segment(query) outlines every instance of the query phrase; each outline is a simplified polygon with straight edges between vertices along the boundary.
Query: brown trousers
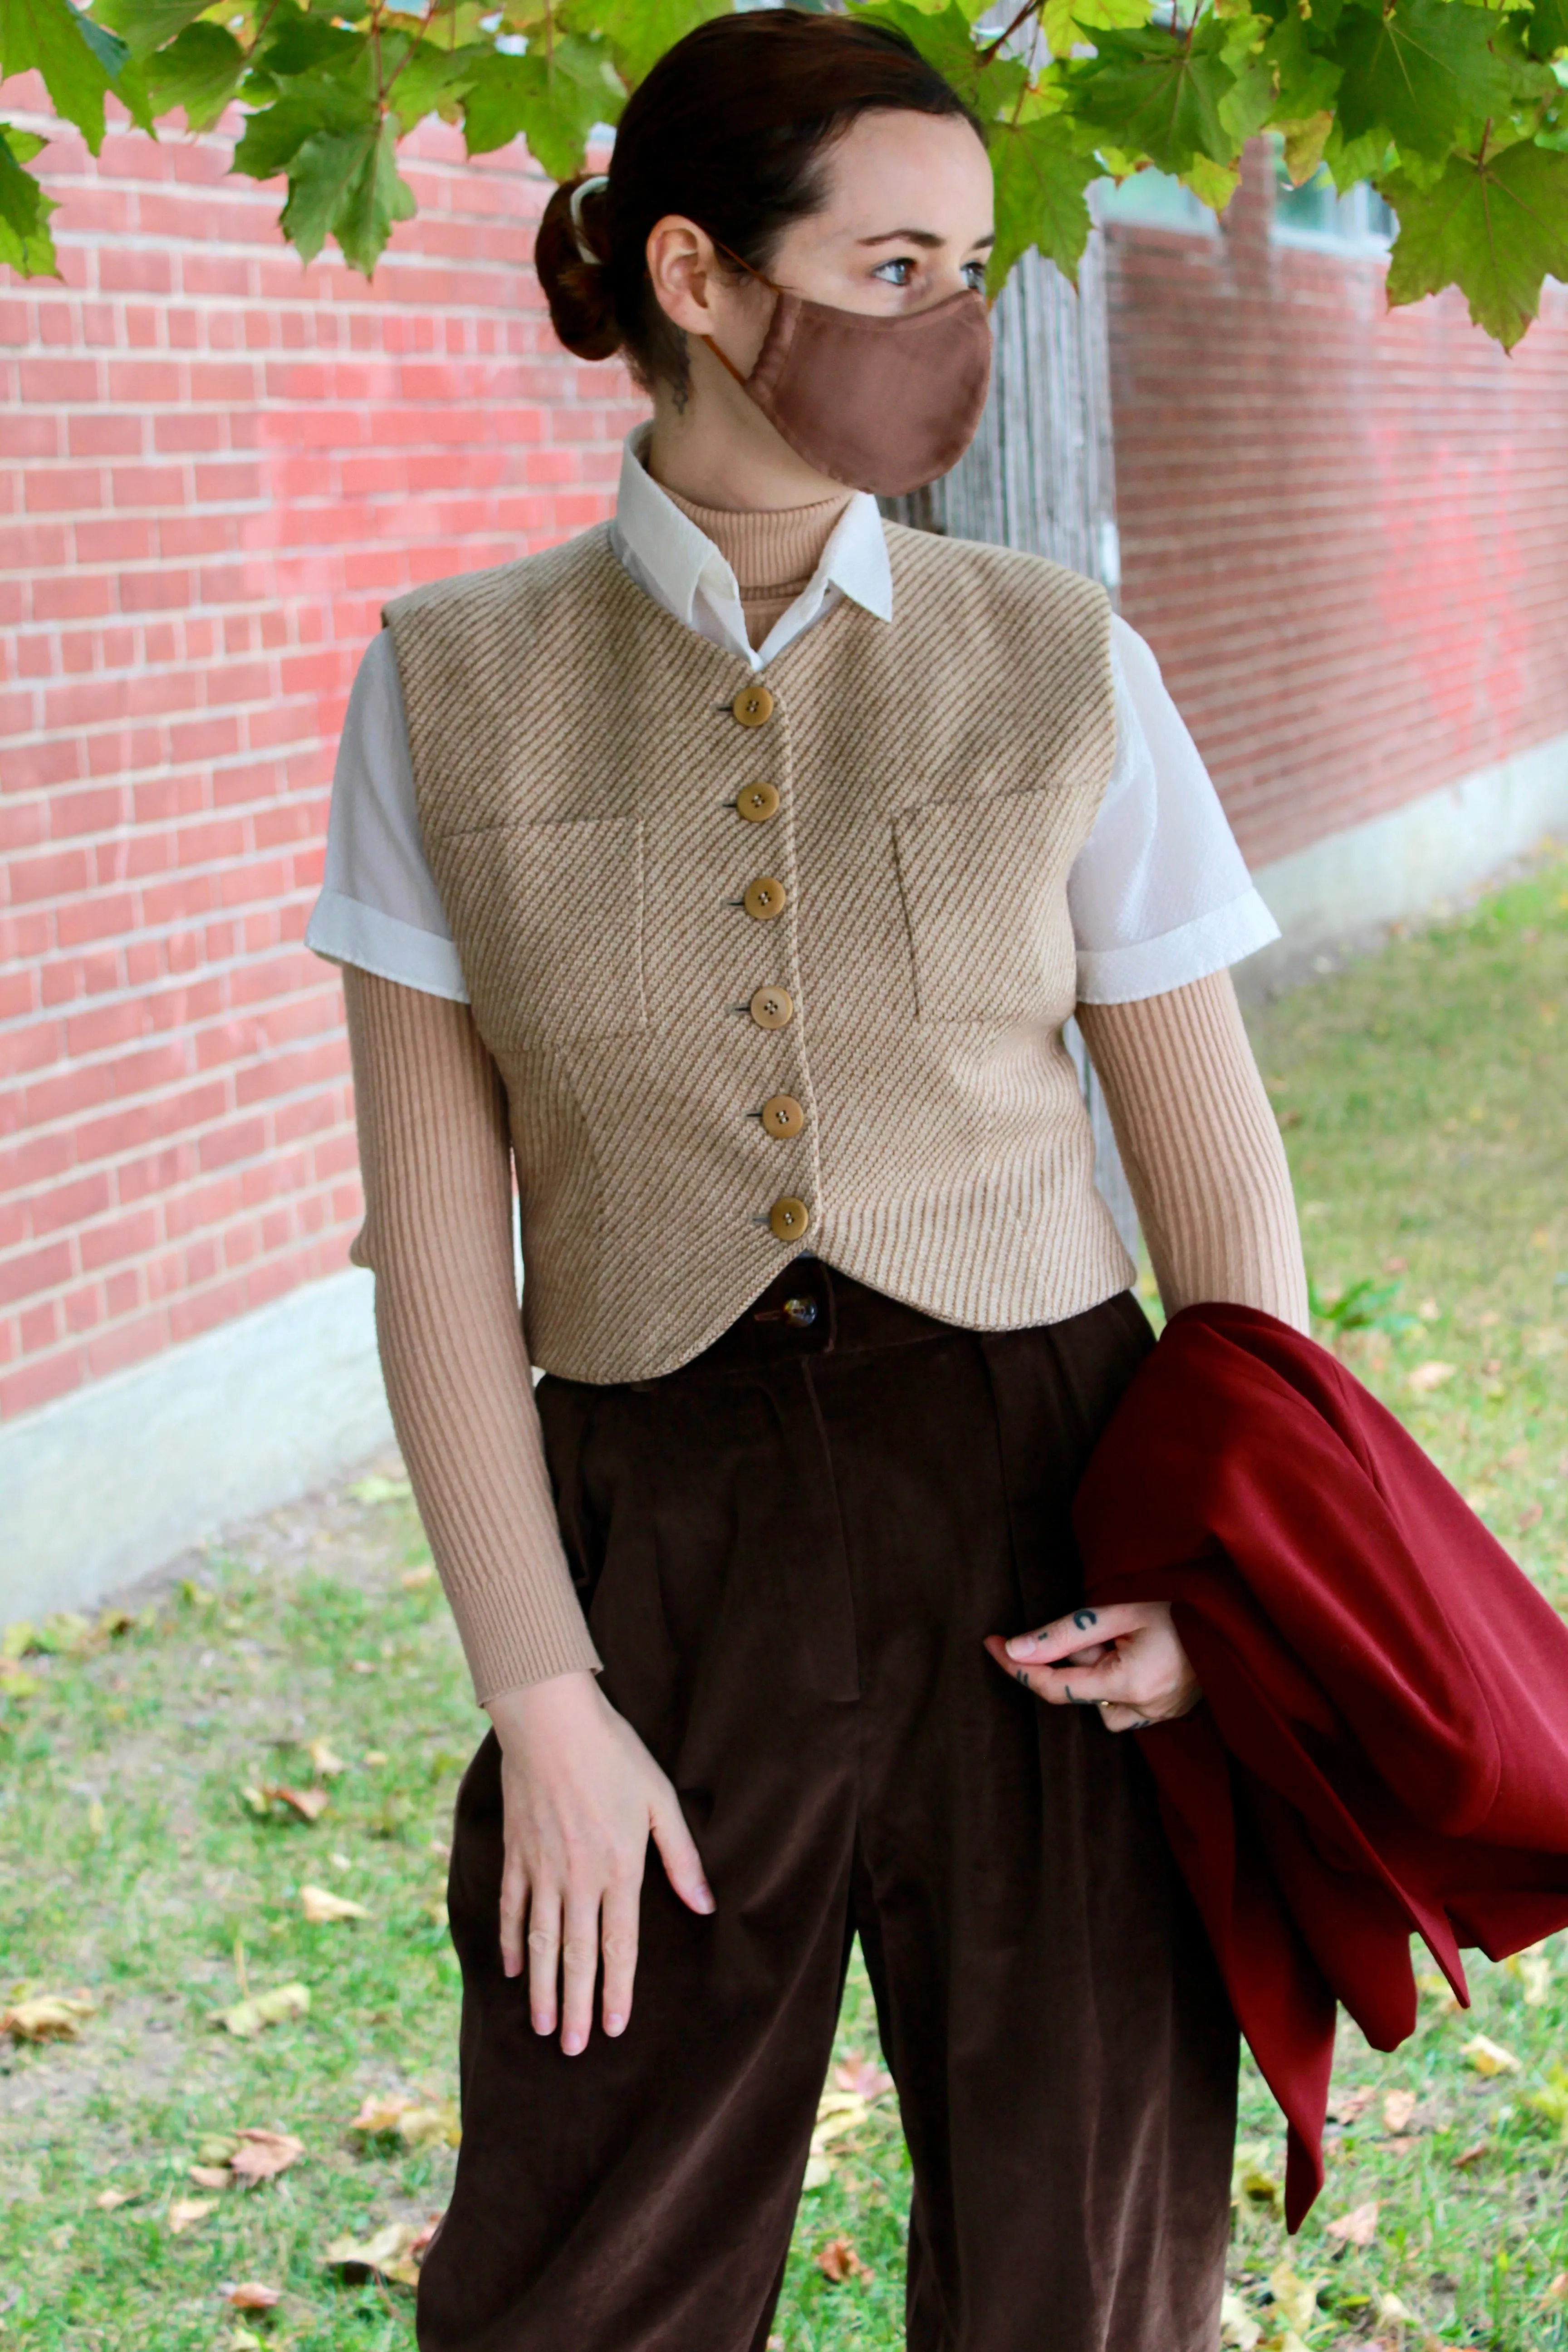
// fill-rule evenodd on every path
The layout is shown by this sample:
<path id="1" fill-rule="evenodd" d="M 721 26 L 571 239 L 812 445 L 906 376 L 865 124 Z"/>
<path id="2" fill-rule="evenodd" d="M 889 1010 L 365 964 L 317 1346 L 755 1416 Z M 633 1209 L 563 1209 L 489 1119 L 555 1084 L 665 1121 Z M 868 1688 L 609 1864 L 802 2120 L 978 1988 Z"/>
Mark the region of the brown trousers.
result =
<path id="1" fill-rule="evenodd" d="M 980 1643 L 1063 1613 L 1079 1591 L 1067 1507 L 1084 1458 L 1152 1338 L 1131 1294 L 1053 1327 L 993 1336 L 947 1327 L 804 1260 L 696 1362 L 658 1381 L 601 1388 L 547 1379 L 538 1391 L 563 1526 L 615 1703 L 674 1780 L 718 1901 L 706 1920 L 679 1904 L 650 1852 L 634 2011 L 626 2034 L 571 2059 L 531 2032 L 522 1982 L 502 1978 L 496 1927 L 503 1825 L 494 1733 L 479 1748 L 458 1794 L 448 1906 L 463 1973 L 462 2142 L 452 2203 L 420 2280 L 417 2339 L 423 2352 L 762 2352 L 769 2333 L 853 1936 L 860 1937 L 913 2162 L 907 2336 L 915 2352 L 1210 2352 L 1217 2345 L 1235 2107 L 1237 2032 L 1207 1948 L 1164 1845 L 1136 1736 L 1108 1734 L 1094 1710 L 1048 1709 L 997 1671 Z"/>

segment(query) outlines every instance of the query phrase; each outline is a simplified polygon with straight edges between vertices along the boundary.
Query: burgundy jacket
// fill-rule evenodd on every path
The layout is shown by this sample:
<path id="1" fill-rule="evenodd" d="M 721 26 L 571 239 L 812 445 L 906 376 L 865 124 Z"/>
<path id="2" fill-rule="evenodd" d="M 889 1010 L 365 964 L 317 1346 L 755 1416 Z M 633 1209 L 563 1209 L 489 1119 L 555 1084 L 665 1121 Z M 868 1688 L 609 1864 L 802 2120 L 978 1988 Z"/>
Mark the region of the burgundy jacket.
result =
<path id="1" fill-rule="evenodd" d="M 1137 1735 L 1154 1777 L 1167 1833 L 1206 1927 L 1240 2025 L 1288 2121 L 1287 2222 L 1296 2229 L 1318 2193 L 1337 2000 L 1376 2048 L 1393 2049 L 1414 2030 L 1417 2005 L 1408 1937 L 1417 1931 L 1463 2001 L 1462 1944 L 1501 1958 L 1568 1924 L 1568 1628 L 1395 1419 L 1331 1354 L 1265 1312 L 1215 1303 L 1178 1313 L 1142 1366 L 1092 1454 L 1073 1509 L 1091 1601 L 1169 1601 L 1207 1702 L 1187 1718 Z"/>

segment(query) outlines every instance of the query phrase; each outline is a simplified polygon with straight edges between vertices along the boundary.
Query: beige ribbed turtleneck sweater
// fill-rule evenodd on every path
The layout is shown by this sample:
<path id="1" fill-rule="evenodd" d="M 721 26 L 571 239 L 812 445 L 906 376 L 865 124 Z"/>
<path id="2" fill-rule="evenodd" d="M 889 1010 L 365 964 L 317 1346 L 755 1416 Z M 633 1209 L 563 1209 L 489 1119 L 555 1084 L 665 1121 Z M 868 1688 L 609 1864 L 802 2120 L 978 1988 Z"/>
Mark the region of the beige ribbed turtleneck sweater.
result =
<path id="1" fill-rule="evenodd" d="M 760 648 L 773 626 L 809 584 L 834 528 L 847 508 L 852 493 L 797 509 L 776 511 L 738 511 L 698 506 L 661 483 L 666 498 L 716 545 L 735 573 L 750 643 Z"/>
<path id="2" fill-rule="evenodd" d="M 353 1259 L 374 1270 L 377 1326 L 389 1403 L 429 1540 L 465 1645 L 479 1699 L 598 1662 L 572 1585 L 555 1514 L 512 1276 L 510 1148 L 502 1084 L 468 1008 L 346 967 L 344 975 L 366 1210 Z M 1306 1284 L 1289 1171 L 1277 1127 L 1247 1042 L 1228 971 L 1143 1002 L 1079 1008 L 1079 1021 L 1103 1087 L 1166 1312 L 1208 1298 L 1253 1305 L 1308 1329 Z M 758 645 L 812 576 L 846 499 L 776 514 L 711 510 L 666 493 L 719 547 L 735 572 L 752 644 Z"/>

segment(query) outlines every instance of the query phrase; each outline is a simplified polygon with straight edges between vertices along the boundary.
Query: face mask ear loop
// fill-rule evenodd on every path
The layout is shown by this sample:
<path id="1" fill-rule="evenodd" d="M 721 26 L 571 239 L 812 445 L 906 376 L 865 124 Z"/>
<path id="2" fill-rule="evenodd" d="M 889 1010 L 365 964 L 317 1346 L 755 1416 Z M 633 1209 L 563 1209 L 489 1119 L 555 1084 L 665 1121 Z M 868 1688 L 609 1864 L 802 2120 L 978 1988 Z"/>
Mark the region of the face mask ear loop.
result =
<path id="1" fill-rule="evenodd" d="M 784 289 L 708 231 L 717 251 L 777 297 L 784 293 Z M 700 339 L 741 388 L 745 391 L 748 380 L 727 356 L 712 337 L 702 335 Z"/>

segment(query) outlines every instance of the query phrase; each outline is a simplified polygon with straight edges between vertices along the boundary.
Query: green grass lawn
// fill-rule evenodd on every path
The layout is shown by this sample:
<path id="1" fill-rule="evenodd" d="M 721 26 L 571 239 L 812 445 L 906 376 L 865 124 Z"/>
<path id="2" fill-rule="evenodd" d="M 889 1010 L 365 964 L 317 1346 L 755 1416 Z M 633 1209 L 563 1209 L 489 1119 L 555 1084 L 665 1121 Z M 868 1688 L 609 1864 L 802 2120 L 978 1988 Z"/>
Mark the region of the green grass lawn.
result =
<path id="1" fill-rule="evenodd" d="M 85 1643 L 64 1626 L 0 1678 L 0 2005 L 86 1990 L 72 2040 L 0 2041 L 0 2352 L 170 2352 L 259 2345 L 318 2352 L 385 2352 L 413 2340 L 407 2287 L 327 2266 L 328 2247 L 438 2213 L 450 2180 L 457 1978 L 441 1916 L 444 1847 L 456 1780 L 481 1727 L 405 1489 L 381 1476 L 273 1518 Z M 1346 1360 L 1395 1409 L 1554 1599 L 1568 1603 L 1568 1215 L 1563 1179 L 1568 1139 L 1568 868 L 1553 868 L 1266 1011 L 1254 1032 L 1292 1158 L 1316 1292 L 1329 1305 L 1365 1280 L 1377 1323 L 1342 1335 Z M 1294 2242 L 1278 2217 L 1283 2136 L 1257 2077 L 1245 2077 L 1228 2341 L 1240 2345 L 1568 2347 L 1568 1938 L 1563 1950 L 1474 1972 L 1475 2009 L 1457 2015 L 1434 1984 L 1415 2039 L 1389 2059 L 1342 2034 L 1326 2195 Z M 868 1996 L 855 1977 L 840 2032 L 847 2084 L 833 2083 L 776 2335 L 785 2352 L 882 2352 L 901 2343 L 901 2231 L 910 2182 L 893 2102 L 855 2063 L 877 2057 Z M 251 2189 L 225 2179 L 239 2131 L 292 2134 L 300 2158 Z M 244 2038 L 215 2021 L 242 2000 L 294 1983 L 308 1989 L 309 2010 Z M 350 2127 L 367 2097 L 405 2098 L 411 2137 Z M 367 1916 L 310 1922 L 304 1886 L 363 1906 Z M 281 2296 L 267 2312 L 237 2310 L 224 2288 L 255 2280 Z M 1479 2032 L 1507 2054 L 1489 2074 L 1465 2055 Z M 314 1820 L 266 1789 L 326 1795 Z"/>

